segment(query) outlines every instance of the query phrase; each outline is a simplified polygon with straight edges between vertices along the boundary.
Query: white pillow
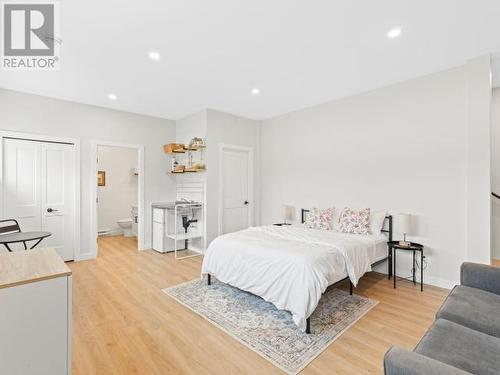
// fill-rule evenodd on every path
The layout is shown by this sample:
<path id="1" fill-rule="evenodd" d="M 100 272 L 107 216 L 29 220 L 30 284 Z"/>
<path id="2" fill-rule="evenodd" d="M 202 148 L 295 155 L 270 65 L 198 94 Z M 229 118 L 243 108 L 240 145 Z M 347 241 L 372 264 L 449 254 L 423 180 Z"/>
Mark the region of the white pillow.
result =
<path id="1" fill-rule="evenodd" d="M 387 214 L 385 211 L 371 211 L 370 216 L 370 233 L 373 234 L 380 234 L 384 224 L 385 218 Z"/>

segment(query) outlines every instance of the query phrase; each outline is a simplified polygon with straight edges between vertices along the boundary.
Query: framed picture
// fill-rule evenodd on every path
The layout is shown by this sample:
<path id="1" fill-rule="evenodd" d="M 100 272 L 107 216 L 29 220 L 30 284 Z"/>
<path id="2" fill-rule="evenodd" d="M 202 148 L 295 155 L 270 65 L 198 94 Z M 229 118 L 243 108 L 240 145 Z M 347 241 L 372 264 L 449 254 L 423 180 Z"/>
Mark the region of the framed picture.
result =
<path id="1" fill-rule="evenodd" d="M 100 186 L 105 186 L 106 184 L 106 172 L 104 171 L 98 171 L 97 178 L 97 185 Z"/>

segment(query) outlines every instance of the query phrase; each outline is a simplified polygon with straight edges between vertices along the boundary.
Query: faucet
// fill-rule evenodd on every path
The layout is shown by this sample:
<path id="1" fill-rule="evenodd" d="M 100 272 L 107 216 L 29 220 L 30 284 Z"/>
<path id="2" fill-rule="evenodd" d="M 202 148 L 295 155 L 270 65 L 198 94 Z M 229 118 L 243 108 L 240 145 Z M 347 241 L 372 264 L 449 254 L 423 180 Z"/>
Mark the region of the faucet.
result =
<path id="1" fill-rule="evenodd" d="M 195 223 L 199 221 L 196 219 L 188 219 L 188 217 L 183 215 L 182 218 L 182 225 L 184 228 L 186 234 L 188 230 L 188 229 L 191 224 L 191 223 Z"/>
<path id="2" fill-rule="evenodd" d="M 189 218 L 185 215 L 183 215 L 182 218 L 182 225 L 184 228 L 186 234 L 188 233 L 188 229 L 191 224 L 191 223 L 195 223 L 199 221 L 196 219 L 187 219 Z M 188 247 L 188 241 L 189 240 L 185 239 L 185 249 L 189 248 Z"/>

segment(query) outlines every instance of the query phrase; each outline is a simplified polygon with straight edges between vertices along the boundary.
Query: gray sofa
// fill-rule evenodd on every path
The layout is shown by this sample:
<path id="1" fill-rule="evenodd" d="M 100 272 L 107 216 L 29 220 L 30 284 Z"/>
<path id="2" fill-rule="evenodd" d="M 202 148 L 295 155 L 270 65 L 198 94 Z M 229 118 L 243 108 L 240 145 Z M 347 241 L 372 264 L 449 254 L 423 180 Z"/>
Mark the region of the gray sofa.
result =
<path id="1" fill-rule="evenodd" d="M 436 320 L 412 352 L 393 347 L 386 353 L 384 360 L 384 370 L 386 375 L 429 375 L 438 374 L 442 375 L 461 374 L 500 374 L 500 268 L 472 263 L 464 263 L 461 267 L 461 285 L 455 287 L 451 292 L 436 315 Z"/>

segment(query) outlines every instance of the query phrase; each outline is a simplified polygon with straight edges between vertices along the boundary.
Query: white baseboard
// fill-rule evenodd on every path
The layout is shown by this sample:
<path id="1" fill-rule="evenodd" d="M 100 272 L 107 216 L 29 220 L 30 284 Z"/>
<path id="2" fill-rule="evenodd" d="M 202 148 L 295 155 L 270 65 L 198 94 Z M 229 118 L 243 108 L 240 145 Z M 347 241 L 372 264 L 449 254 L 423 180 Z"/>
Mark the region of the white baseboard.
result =
<path id="1" fill-rule="evenodd" d="M 97 258 L 97 254 L 95 253 L 86 253 L 84 254 L 79 254 L 79 255 L 75 257 L 75 261 L 81 261 L 86 260 L 93 259 Z"/>
<path id="2" fill-rule="evenodd" d="M 459 284 L 459 281 L 454 281 L 432 276 L 427 276 L 424 270 L 424 285 L 426 284 L 446 289 L 452 289 L 455 285 Z M 387 264 L 386 262 L 373 268 L 373 271 L 379 273 L 387 275 Z M 398 277 L 408 277 L 410 273 L 402 274 L 398 266 Z M 419 271 L 417 269 L 417 281 L 420 280 Z"/>
<path id="3" fill-rule="evenodd" d="M 442 288 L 451 290 L 455 286 L 459 284 L 459 282 L 455 282 L 453 281 L 435 277 L 430 276 L 426 278 L 424 274 L 424 284 L 427 284 Z"/>
<path id="4" fill-rule="evenodd" d="M 123 234 L 123 230 L 119 229 L 113 229 L 109 230 L 102 230 L 98 231 L 98 235 L 99 237 L 112 236 L 122 235 Z"/>
<path id="5" fill-rule="evenodd" d="M 426 285 L 430 285 L 442 288 L 451 290 L 454 286 L 459 284 L 459 282 L 455 282 L 453 281 L 435 277 L 430 276 L 426 276 L 424 273 L 424 286 Z M 375 269 L 372 271 L 378 273 L 382 274 L 387 275 L 387 271 L 379 270 L 380 269 Z M 409 275 L 401 275 L 401 274 L 397 276 L 400 277 L 406 277 Z M 417 274 L 417 283 L 420 279 L 418 275 Z"/>
<path id="6" fill-rule="evenodd" d="M 140 248 L 137 250 L 141 251 L 148 250 L 152 249 L 152 243 L 150 242 L 146 242 L 148 243 L 145 243 L 143 248 L 138 247 Z"/>

